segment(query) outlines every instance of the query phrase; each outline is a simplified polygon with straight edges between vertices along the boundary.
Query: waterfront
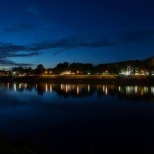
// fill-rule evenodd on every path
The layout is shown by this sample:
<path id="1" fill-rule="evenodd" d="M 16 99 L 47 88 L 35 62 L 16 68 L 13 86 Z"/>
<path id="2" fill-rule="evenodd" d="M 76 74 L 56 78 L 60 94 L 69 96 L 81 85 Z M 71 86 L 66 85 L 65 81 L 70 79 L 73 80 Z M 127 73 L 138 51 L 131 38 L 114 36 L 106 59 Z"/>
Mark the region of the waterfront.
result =
<path id="1" fill-rule="evenodd" d="M 149 153 L 154 150 L 154 135 L 153 131 L 154 127 L 154 86 L 134 85 L 95 84 L 83 84 L 49 83 L 12 83 L 6 82 L 4 83 L 0 83 L 0 95 L 1 93 L 0 102 L 0 130 L 1 142 L 4 141 L 14 146 L 18 147 L 18 146 L 30 149 L 37 153 L 42 153 L 42 151 L 46 153 L 92 153 L 111 153 L 116 151 L 126 153 L 136 153 L 142 151 Z"/>
<path id="2" fill-rule="evenodd" d="M 75 83 L 91 84 L 95 83 L 96 84 L 105 84 L 128 85 L 154 85 L 154 76 L 144 75 L 28 75 L 24 76 L 0 76 L 0 82 L 4 82 L 28 83 L 36 83 L 36 84 L 41 82 L 42 83 L 59 83 L 57 84 L 66 83 L 64 84 L 68 83 L 77 84 Z"/>

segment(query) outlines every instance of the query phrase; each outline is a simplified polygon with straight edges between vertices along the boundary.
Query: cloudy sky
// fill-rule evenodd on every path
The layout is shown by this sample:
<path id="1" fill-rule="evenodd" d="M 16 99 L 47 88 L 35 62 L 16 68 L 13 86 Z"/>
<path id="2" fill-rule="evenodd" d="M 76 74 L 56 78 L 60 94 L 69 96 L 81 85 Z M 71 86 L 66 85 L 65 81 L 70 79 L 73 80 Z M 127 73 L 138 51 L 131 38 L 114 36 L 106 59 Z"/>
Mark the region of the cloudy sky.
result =
<path id="1" fill-rule="evenodd" d="M 36 65 L 41 63 L 47 68 L 56 66 L 56 64 L 63 62 L 67 62 L 71 63 L 74 62 L 91 63 L 95 65 L 99 63 L 107 63 L 135 59 L 143 59 L 154 55 L 154 0 L 76 0 L 0 0 L 0 67 L 3 68 L 17 66 L 29 66 L 36 67 Z"/>

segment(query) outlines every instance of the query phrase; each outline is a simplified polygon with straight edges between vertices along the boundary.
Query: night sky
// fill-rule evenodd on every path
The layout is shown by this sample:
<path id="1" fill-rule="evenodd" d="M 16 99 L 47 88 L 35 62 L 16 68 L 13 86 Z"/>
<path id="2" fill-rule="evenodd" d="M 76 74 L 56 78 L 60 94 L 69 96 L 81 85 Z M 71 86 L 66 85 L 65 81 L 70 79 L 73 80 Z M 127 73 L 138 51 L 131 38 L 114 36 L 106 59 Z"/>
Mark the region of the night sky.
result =
<path id="1" fill-rule="evenodd" d="M 18 66 L 27 66 L 36 67 L 37 64 L 43 64 L 46 68 L 53 67 L 62 62 L 66 62 L 73 63 L 71 62 L 90 63 L 96 65 L 100 63 L 108 63 L 127 60 L 137 59 L 141 60 L 154 55 L 154 0 L 0 0 L 0 60 L 1 68 L 8 68 Z"/>

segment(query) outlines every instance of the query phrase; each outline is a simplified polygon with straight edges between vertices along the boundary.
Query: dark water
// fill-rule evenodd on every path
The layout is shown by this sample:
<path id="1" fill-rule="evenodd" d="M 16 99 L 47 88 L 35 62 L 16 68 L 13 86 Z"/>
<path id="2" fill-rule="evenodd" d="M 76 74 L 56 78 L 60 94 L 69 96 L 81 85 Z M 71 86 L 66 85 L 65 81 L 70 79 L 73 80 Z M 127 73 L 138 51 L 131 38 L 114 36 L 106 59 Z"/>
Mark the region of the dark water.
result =
<path id="1" fill-rule="evenodd" d="M 43 83 L 38 84 L 16 83 L 0 83 L 0 139 L 5 141 L 13 145 L 31 149 L 37 153 L 113 153 L 117 152 L 126 153 L 154 153 L 154 86 L 127 86 L 84 84 L 65 84 Z"/>

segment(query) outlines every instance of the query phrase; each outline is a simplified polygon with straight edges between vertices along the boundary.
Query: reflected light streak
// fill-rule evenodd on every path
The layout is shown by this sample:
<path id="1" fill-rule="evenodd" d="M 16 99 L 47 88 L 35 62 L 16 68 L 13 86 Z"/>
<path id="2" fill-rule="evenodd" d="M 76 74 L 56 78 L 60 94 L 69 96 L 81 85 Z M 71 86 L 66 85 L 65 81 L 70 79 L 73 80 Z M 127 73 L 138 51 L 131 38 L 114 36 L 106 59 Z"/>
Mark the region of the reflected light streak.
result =
<path id="1" fill-rule="evenodd" d="M 105 92 L 105 86 L 103 84 L 103 92 Z"/>
<path id="2" fill-rule="evenodd" d="M 106 86 L 105 90 L 105 94 L 107 97 L 108 93 L 108 88 Z"/>
<path id="3" fill-rule="evenodd" d="M 52 85 L 50 85 L 50 90 L 51 94 L 52 92 L 53 88 L 52 90 Z"/>
<path id="4" fill-rule="evenodd" d="M 65 85 L 61 84 L 61 90 L 64 90 L 64 86 Z"/>
<path id="5" fill-rule="evenodd" d="M 144 91 L 142 87 L 141 92 L 141 96 L 145 95 L 144 94 Z"/>
<path id="6" fill-rule="evenodd" d="M 118 90 L 119 88 L 119 93 L 121 91 L 121 87 L 119 86 Z"/>
<path id="7" fill-rule="evenodd" d="M 73 83 L 72 89 L 75 90 L 75 85 Z"/>
<path id="8" fill-rule="evenodd" d="M 154 87 L 151 87 L 151 92 L 154 96 Z"/>
<path id="9" fill-rule="evenodd" d="M 21 82 L 19 85 L 19 89 L 21 89 Z"/>
<path id="10" fill-rule="evenodd" d="M 66 94 L 68 91 L 68 85 L 66 83 Z"/>
<path id="11" fill-rule="evenodd" d="M 136 95 L 138 91 L 138 87 L 136 85 L 134 89 L 135 93 Z"/>
<path id="12" fill-rule="evenodd" d="M 24 87 L 27 88 L 27 83 L 26 84 L 25 82 Z"/>
<path id="13" fill-rule="evenodd" d="M 69 84 L 68 83 L 67 88 L 67 89 L 69 93 L 72 89 L 71 85 Z"/>
<path id="14" fill-rule="evenodd" d="M 45 91 L 48 92 L 48 85 L 46 83 L 45 87 Z"/>
<path id="15" fill-rule="evenodd" d="M 126 86 L 126 95 L 129 95 L 134 93 L 135 87 L 131 86 Z"/>
<path id="16" fill-rule="evenodd" d="M 90 90 L 90 85 L 88 83 L 88 93 Z"/>
<path id="17" fill-rule="evenodd" d="M 130 93 L 130 86 L 126 86 L 126 95 L 129 95 Z"/>
<path id="18" fill-rule="evenodd" d="M 16 83 L 14 83 L 14 91 L 16 91 L 17 90 Z"/>
<path id="19" fill-rule="evenodd" d="M 148 93 L 149 89 L 148 87 L 144 87 L 144 93 Z"/>
<path id="20" fill-rule="evenodd" d="M 10 83 L 7 83 L 7 88 L 10 89 Z"/>
<path id="21" fill-rule="evenodd" d="M 126 86 L 126 95 L 134 94 L 133 93 L 134 90 L 133 87 L 129 86 Z"/>
<path id="22" fill-rule="evenodd" d="M 79 95 L 80 91 L 80 89 L 78 85 L 77 87 L 77 95 Z"/>

